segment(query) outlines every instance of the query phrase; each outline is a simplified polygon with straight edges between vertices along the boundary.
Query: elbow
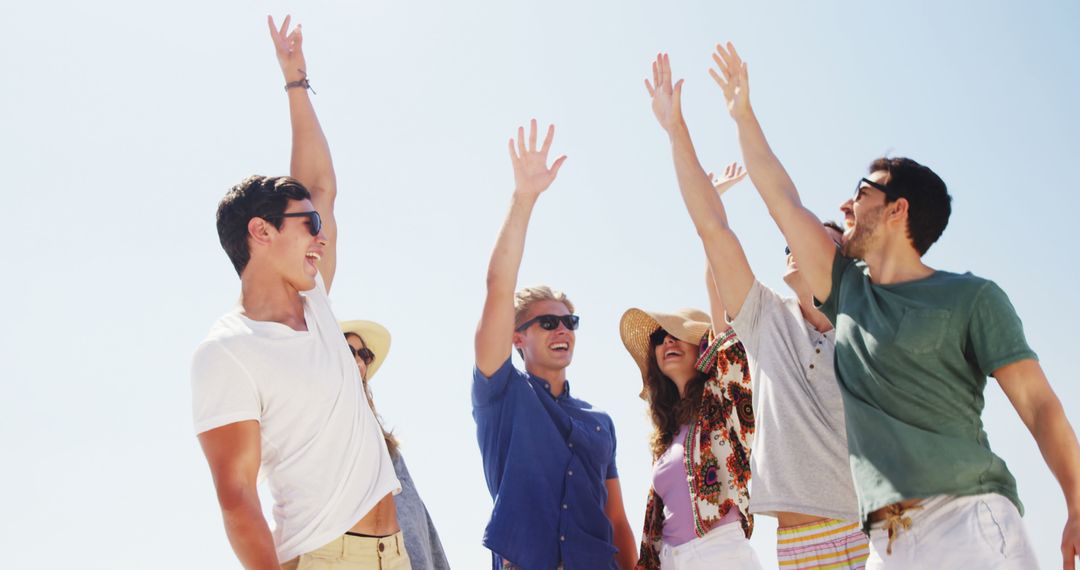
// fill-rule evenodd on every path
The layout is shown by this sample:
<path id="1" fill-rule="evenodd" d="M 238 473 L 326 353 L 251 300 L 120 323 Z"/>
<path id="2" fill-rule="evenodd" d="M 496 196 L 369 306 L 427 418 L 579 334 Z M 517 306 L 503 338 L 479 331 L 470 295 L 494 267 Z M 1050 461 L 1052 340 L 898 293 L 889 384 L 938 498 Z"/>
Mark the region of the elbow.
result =
<path id="1" fill-rule="evenodd" d="M 703 240 L 712 240 L 720 238 L 729 230 L 728 226 L 722 223 L 718 220 L 713 219 L 707 222 L 696 224 L 695 226 L 698 236 Z"/>
<path id="2" fill-rule="evenodd" d="M 258 509 L 258 497 L 254 486 L 238 482 L 225 482 L 217 484 L 217 496 L 220 508 L 225 515 L 227 517 L 245 512 L 251 508 L 254 503 Z"/>

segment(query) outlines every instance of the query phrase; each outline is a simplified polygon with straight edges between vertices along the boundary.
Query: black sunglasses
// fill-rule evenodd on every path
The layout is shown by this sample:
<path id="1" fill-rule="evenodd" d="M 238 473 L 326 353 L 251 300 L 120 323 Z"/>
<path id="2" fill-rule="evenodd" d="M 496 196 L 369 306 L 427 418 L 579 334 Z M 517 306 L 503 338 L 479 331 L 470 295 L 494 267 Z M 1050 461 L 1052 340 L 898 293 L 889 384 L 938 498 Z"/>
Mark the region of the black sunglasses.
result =
<path id="1" fill-rule="evenodd" d="M 649 340 L 651 346 L 659 346 L 663 344 L 668 336 L 671 336 L 667 331 L 662 328 L 658 328 L 650 335 Z"/>
<path id="2" fill-rule="evenodd" d="M 555 330 L 560 322 L 569 330 L 573 331 L 577 329 L 579 325 L 579 316 L 575 315 L 555 315 L 548 314 L 535 317 L 519 325 L 514 331 L 521 332 L 526 329 L 534 323 L 538 323 L 543 330 Z"/>
<path id="3" fill-rule="evenodd" d="M 370 365 L 373 361 L 375 359 L 375 355 L 369 348 L 365 347 L 358 349 L 353 348 L 351 345 L 348 345 L 351 353 L 354 357 L 359 357 L 366 365 Z"/>
<path id="4" fill-rule="evenodd" d="M 857 184 L 855 195 L 856 199 L 864 183 L 886 194 L 887 197 L 894 200 L 899 197 L 899 194 L 894 191 L 889 189 L 886 185 L 875 182 L 865 178 L 861 178 Z"/>
<path id="5" fill-rule="evenodd" d="M 310 223 L 308 228 L 312 236 L 316 236 L 321 232 L 322 226 L 321 217 L 317 211 L 308 211 L 306 212 L 301 212 L 277 214 L 262 216 L 265 219 L 269 220 L 277 218 L 303 217 L 307 217 Z"/>

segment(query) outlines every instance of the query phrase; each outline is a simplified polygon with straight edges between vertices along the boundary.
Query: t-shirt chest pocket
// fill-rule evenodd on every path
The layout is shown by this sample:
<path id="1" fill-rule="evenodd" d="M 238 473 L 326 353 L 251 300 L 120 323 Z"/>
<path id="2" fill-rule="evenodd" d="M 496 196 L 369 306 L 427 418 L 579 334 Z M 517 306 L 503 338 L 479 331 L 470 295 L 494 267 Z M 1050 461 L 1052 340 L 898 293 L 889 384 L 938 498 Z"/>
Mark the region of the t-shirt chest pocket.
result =
<path id="1" fill-rule="evenodd" d="M 908 309 L 904 313 L 897 328 L 894 338 L 895 345 L 902 350 L 916 354 L 926 354 L 938 350 L 944 338 L 949 323 L 950 311 L 946 309 Z"/>
<path id="2" fill-rule="evenodd" d="M 606 465 L 610 460 L 612 453 L 612 443 L 611 436 L 608 431 L 599 425 L 584 421 L 573 419 L 573 429 L 575 433 L 571 438 L 571 442 L 576 442 L 576 451 L 598 466 Z"/>

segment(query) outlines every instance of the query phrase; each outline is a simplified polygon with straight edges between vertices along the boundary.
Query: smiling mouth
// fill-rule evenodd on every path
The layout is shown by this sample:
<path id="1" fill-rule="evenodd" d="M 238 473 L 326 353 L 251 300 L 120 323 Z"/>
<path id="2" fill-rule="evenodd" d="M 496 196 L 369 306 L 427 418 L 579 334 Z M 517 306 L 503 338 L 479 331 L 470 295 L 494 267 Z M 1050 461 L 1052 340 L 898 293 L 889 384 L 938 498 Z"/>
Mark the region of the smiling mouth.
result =
<path id="1" fill-rule="evenodd" d="M 682 352 L 675 350 L 670 350 L 664 353 L 664 359 L 667 360 L 673 358 L 678 358 L 683 356 Z"/>
<path id="2" fill-rule="evenodd" d="M 569 350 L 569 344 L 566 342 L 560 342 L 554 343 L 549 345 L 549 349 L 556 351 L 560 351 L 564 352 Z"/>

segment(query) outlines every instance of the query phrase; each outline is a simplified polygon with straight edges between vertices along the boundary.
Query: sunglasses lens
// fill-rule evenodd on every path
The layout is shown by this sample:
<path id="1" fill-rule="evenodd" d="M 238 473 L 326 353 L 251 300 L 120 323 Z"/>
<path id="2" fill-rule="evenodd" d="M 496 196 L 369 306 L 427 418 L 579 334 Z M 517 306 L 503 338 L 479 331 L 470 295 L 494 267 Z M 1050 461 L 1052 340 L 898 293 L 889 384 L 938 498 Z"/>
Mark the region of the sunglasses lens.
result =
<path id="1" fill-rule="evenodd" d="M 579 325 L 579 317 L 576 315 L 569 315 L 562 317 L 563 324 L 570 330 L 576 330 Z"/>
<path id="2" fill-rule="evenodd" d="M 663 343 L 668 335 L 667 331 L 661 328 L 659 328 L 651 334 L 649 338 L 651 346 L 657 346 Z"/>
<path id="3" fill-rule="evenodd" d="M 785 245 L 784 251 L 785 255 L 789 255 L 791 254 L 790 247 L 786 246 Z"/>
<path id="4" fill-rule="evenodd" d="M 558 317 L 551 315 L 546 315 L 539 317 L 537 321 L 540 327 L 544 330 L 553 330 L 557 328 L 559 320 Z"/>
<path id="5" fill-rule="evenodd" d="M 357 351 L 359 356 L 366 364 L 370 364 L 374 360 L 375 356 L 373 352 L 369 349 L 365 347 Z"/>
<path id="6" fill-rule="evenodd" d="M 316 236 L 321 232 L 322 226 L 322 222 L 319 213 L 314 211 L 309 214 L 311 224 L 310 227 L 311 235 Z"/>

